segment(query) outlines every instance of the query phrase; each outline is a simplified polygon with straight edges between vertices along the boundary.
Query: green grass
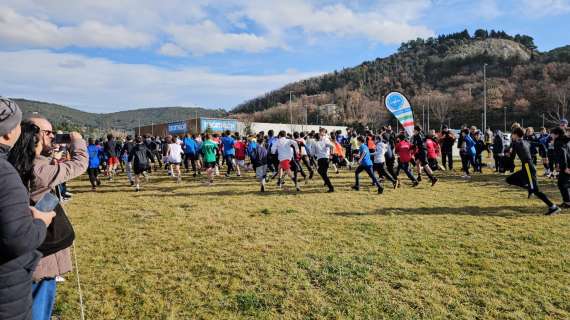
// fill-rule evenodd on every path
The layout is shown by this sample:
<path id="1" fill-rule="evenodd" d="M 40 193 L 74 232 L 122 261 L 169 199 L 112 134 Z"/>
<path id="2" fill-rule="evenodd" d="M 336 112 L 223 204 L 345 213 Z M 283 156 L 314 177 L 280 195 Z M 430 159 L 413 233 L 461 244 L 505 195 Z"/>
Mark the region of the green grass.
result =
<path id="1" fill-rule="evenodd" d="M 445 319 L 570 319 L 570 214 L 544 217 L 545 208 L 538 199 L 526 199 L 526 191 L 506 187 L 503 176 L 487 174 L 463 182 L 456 174 L 441 174 L 441 182 L 431 189 L 425 182 L 414 190 L 405 180 L 403 188 L 377 195 L 364 175 L 361 192 L 351 191 L 352 173 L 345 172 L 332 178 L 338 192 L 327 195 L 319 177 L 303 188 L 302 194 L 295 194 L 289 182 L 284 192 L 277 191 L 272 181 L 267 194 L 261 195 L 251 173 L 239 178 L 217 178 L 214 187 L 207 187 L 187 176 L 180 186 L 166 177 L 156 177 L 137 194 L 121 178 L 104 184 L 97 193 L 91 193 L 85 178 L 71 183 L 72 192 L 77 193 L 67 207 L 77 234 L 76 244 L 88 319 Z M 67 281 L 59 286 L 56 312 L 64 319 L 79 319 L 79 309 L 75 275 L 67 274 Z M 541 181 L 541 185 L 554 200 L 561 201 L 554 181 Z"/>

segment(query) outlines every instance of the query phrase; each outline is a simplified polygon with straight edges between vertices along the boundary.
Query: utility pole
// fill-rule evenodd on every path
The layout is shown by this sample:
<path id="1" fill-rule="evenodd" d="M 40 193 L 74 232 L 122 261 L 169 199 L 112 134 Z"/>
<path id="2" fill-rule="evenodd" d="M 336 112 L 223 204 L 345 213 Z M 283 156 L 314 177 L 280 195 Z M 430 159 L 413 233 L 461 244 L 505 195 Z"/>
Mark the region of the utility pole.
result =
<path id="1" fill-rule="evenodd" d="M 484 101 L 483 122 L 483 126 L 482 130 L 486 130 L 487 124 L 487 95 L 486 76 L 486 66 L 489 64 L 485 63 L 483 67 L 484 79 Z"/>
<path id="2" fill-rule="evenodd" d="M 290 122 L 291 126 L 293 124 L 292 119 L 292 91 L 288 92 L 290 93 L 289 108 L 290 118 Z"/>
<path id="3" fill-rule="evenodd" d="M 542 116 L 542 127 L 545 127 L 545 115 L 543 111 Z"/>
<path id="4" fill-rule="evenodd" d="M 154 138 L 154 122 L 151 122 L 151 134 Z"/>
<path id="5" fill-rule="evenodd" d="M 428 93 L 428 97 L 427 114 L 427 129 L 426 133 L 429 132 L 430 128 L 430 99 L 431 93 L 432 92 Z"/>
<path id="6" fill-rule="evenodd" d="M 141 121 L 139 118 L 138 123 L 138 134 L 140 137 L 141 133 Z"/>

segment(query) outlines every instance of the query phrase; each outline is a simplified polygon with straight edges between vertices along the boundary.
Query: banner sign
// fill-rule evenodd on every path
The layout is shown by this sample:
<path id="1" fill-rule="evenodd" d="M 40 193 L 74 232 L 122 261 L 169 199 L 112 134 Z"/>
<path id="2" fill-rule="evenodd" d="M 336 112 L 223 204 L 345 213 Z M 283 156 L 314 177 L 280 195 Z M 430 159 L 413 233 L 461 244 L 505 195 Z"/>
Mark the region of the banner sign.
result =
<path id="1" fill-rule="evenodd" d="M 202 132 L 206 131 L 208 127 L 213 131 L 221 132 L 223 131 L 230 130 L 232 133 L 237 131 L 238 127 L 237 120 L 229 119 L 218 119 L 200 118 L 200 127 Z"/>
<path id="2" fill-rule="evenodd" d="M 414 121 L 413 117 L 412 108 L 409 102 L 406 97 L 402 94 L 398 92 L 392 92 L 387 95 L 385 100 L 385 104 L 387 108 L 397 119 L 402 125 L 408 135 L 411 136 L 413 135 L 414 127 Z"/>
<path id="3" fill-rule="evenodd" d="M 170 123 L 168 125 L 168 132 L 171 134 L 177 134 L 186 133 L 187 131 L 187 123 L 184 121 L 180 122 Z"/>

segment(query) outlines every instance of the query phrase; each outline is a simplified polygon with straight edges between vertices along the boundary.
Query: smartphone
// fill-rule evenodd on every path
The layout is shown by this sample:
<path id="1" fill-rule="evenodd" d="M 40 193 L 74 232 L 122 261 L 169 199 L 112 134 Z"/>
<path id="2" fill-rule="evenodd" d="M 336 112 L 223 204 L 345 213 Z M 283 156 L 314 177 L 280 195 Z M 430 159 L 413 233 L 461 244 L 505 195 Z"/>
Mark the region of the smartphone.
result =
<path id="1" fill-rule="evenodd" d="M 66 134 L 56 134 L 54 143 L 57 144 L 67 144 L 71 143 L 71 138 L 69 133 L 64 133 Z"/>
<path id="2" fill-rule="evenodd" d="M 59 198 L 51 193 L 46 193 L 35 205 L 34 207 L 38 210 L 44 212 L 50 212 L 54 210 L 58 204 L 59 202 Z"/>

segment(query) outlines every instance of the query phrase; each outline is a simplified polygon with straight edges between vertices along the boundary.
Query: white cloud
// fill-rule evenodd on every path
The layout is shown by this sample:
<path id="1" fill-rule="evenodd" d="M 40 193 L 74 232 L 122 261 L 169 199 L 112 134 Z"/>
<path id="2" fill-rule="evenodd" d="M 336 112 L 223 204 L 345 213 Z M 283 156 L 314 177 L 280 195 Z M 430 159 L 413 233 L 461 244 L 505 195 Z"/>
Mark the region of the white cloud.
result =
<path id="1" fill-rule="evenodd" d="M 165 43 L 159 48 L 158 52 L 163 55 L 167 56 L 176 57 L 182 57 L 187 55 L 185 50 L 181 48 L 175 44 L 171 43 Z"/>
<path id="2" fill-rule="evenodd" d="M 523 0 L 521 10 L 523 14 L 531 17 L 538 18 L 546 16 L 552 16 L 565 14 L 570 12 L 570 0 Z"/>
<path id="3" fill-rule="evenodd" d="M 102 112 L 109 112 L 138 107 L 188 105 L 203 105 L 209 107 L 219 107 L 230 108 L 243 101 L 280 87 L 290 82 L 318 75 L 316 72 L 301 73 L 292 71 L 283 74 L 263 75 L 230 75 L 213 72 L 203 69 L 170 69 L 142 64 L 115 63 L 109 60 L 100 58 L 90 58 L 76 54 L 54 53 L 43 50 L 26 50 L 13 52 L 0 52 L 0 86 L 1 90 L 0 95 L 14 97 L 21 97 L 78 106 L 87 111 Z"/>
<path id="4" fill-rule="evenodd" d="M 220 53 L 229 50 L 236 50 L 248 52 L 259 52 L 277 45 L 264 38 L 251 33 L 224 33 L 216 24 L 209 20 L 206 20 L 199 24 L 193 25 L 172 25 L 166 28 L 166 30 L 172 38 L 176 45 L 196 55 L 201 55 L 211 53 Z"/>
<path id="5" fill-rule="evenodd" d="M 251 19 L 274 35 L 282 36 L 288 31 L 295 28 L 301 28 L 306 34 L 327 34 L 344 37 L 358 36 L 367 38 L 375 42 L 388 43 L 392 44 L 418 37 L 430 37 L 434 32 L 424 26 L 417 26 L 410 24 L 411 20 L 416 19 L 422 11 L 429 7 L 431 1 L 423 0 L 414 0 L 403 2 L 380 2 L 375 8 L 356 11 L 342 4 L 335 4 L 317 7 L 308 2 L 299 0 L 292 0 L 283 2 L 249 1 L 241 13 L 243 17 Z"/>
<path id="6" fill-rule="evenodd" d="M 149 35 L 143 33 L 130 31 L 123 26 L 117 25 L 106 25 L 96 21 L 86 21 L 76 26 L 70 26 L 60 27 L 47 20 L 30 16 L 22 16 L 12 9 L 6 8 L 0 8 L 0 42 L 3 46 L 25 48 L 61 48 L 73 45 L 83 47 L 124 48 L 129 48 L 149 45 L 152 39 Z"/>
<path id="7" fill-rule="evenodd" d="M 63 48 L 69 46 L 115 48 L 137 48 L 152 45 L 157 52 L 171 56 L 181 56 L 187 52 L 196 55 L 224 52 L 230 50 L 249 52 L 259 52 L 272 48 L 289 48 L 286 44 L 290 35 L 303 36 L 307 39 L 318 40 L 322 34 L 337 37 L 361 37 L 376 43 L 396 43 L 418 37 L 433 36 L 433 31 L 424 26 L 413 24 L 432 3 L 428 0 L 415 0 L 399 1 L 377 0 L 372 7 L 368 4 L 359 6 L 359 2 L 308 0 L 269 1 L 263 0 L 229 0 L 224 2 L 209 0 L 123 0 L 119 1 L 85 0 L 68 1 L 54 0 L 2 0 L 3 6 L 0 10 L 0 47 L 8 44 L 18 48 Z"/>

